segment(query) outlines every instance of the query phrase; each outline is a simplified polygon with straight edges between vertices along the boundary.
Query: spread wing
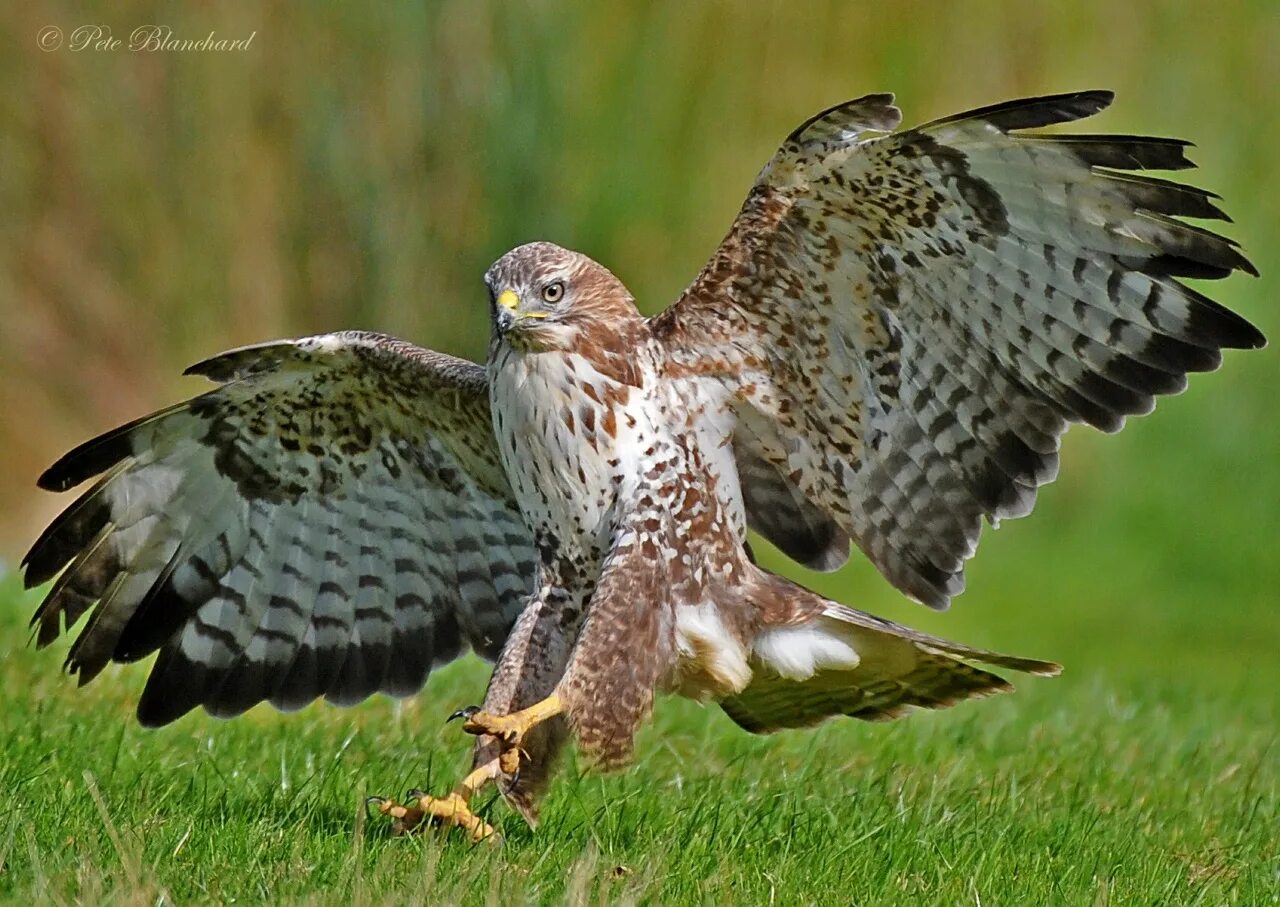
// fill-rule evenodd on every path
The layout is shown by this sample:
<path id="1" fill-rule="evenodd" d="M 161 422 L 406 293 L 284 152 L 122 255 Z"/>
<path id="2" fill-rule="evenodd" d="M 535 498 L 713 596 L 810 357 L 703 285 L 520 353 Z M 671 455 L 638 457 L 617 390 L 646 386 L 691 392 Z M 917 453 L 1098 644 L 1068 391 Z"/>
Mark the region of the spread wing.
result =
<path id="1" fill-rule="evenodd" d="M 1222 348 L 1260 347 L 1264 339 L 1251 324 L 1178 280 L 1256 272 L 1231 241 L 1177 218 L 1226 218 L 1205 191 L 1126 171 L 1185 168 L 1184 141 L 1126 136 L 1027 134 L 1020 130 L 1080 119 L 1110 104 L 1110 92 L 1087 92 L 1000 104 L 887 136 L 901 121 L 891 95 L 873 95 L 832 108 L 800 126 L 763 170 L 722 246 L 678 302 L 650 323 L 668 350 L 673 374 L 720 386 L 735 418 L 733 441 L 749 523 L 798 560 L 825 569 L 841 564 L 851 538 L 897 588 L 932 606 L 942 608 L 963 588 L 963 565 L 977 544 L 982 520 L 1026 515 L 1038 486 L 1055 478 L 1060 437 L 1070 421 L 1118 431 L 1127 415 L 1149 412 L 1157 395 L 1181 392 L 1188 372 L 1216 369 Z"/>
<path id="2" fill-rule="evenodd" d="M 130 662 L 160 650 L 137 710 L 143 724 L 162 725 L 200 704 L 215 715 L 234 715 L 265 699 L 282 709 L 297 709 L 319 696 L 348 705 L 379 691 L 403 697 L 421 688 L 432 665 L 455 658 L 465 640 L 486 655 L 495 656 L 533 583 L 534 551 L 499 462 L 492 433 L 484 368 L 383 336 L 348 332 L 248 347 L 220 355 L 187 370 L 222 383 L 210 392 L 92 439 L 61 458 L 40 479 L 41 487 L 63 491 L 94 475 L 105 474 L 41 535 L 23 561 L 28 588 L 61 575 L 35 616 L 37 645 L 44 646 L 92 610 L 68 657 L 67 668 L 88 683 L 109 661 Z"/>

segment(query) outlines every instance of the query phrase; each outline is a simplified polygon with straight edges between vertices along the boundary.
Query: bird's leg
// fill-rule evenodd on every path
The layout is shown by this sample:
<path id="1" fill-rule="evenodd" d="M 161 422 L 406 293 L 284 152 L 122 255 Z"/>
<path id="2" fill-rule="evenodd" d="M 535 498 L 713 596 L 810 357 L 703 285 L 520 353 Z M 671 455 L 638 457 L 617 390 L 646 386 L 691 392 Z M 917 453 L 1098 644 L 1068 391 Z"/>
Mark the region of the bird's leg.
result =
<path id="1" fill-rule="evenodd" d="M 470 809 L 470 801 L 484 786 L 499 779 L 518 777 L 523 750 L 520 745 L 525 735 L 539 724 L 562 713 L 563 706 L 558 695 L 553 694 L 531 706 L 507 715 L 492 715 L 474 707 L 462 710 L 452 717 L 465 717 L 464 730 L 471 734 L 492 736 L 500 746 L 498 755 L 476 767 L 446 797 L 438 798 L 417 790 L 408 791 L 409 806 L 379 797 L 370 797 L 369 802 L 377 805 L 379 812 L 393 819 L 393 831 L 397 834 L 410 833 L 426 823 L 443 826 L 456 826 L 466 831 L 474 844 L 484 840 L 500 840 L 496 830 Z"/>
<path id="2" fill-rule="evenodd" d="M 565 711 L 559 694 L 553 693 L 547 697 L 526 708 L 504 715 L 495 715 L 474 707 L 463 709 L 451 716 L 464 718 L 464 731 L 474 735 L 489 735 L 500 741 L 503 756 L 514 750 L 518 753 L 522 739 L 533 727 Z"/>
<path id="3" fill-rule="evenodd" d="M 472 763 L 474 769 L 447 796 L 435 797 L 411 789 L 404 805 L 378 797 L 369 798 L 382 815 L 391 817 L 393 831 L 399 835 L 432 825 L 463 828 L 473 842 L 500 840 L 494 828 L 473 812 L 470 805 L 476 794 L 491 782 L 506 781 L 500 786 L 505 799 L 532 825 L 536 820 L 536 801 L 547 782 L 554 758 L 565 737 L 564 723 L 554 719 L 564 709 L 554 691 L 570 654 L 571 639 L 565 635 L 564 594 L 553 587 L 541 588 L 522 613 L 507 640 L 486 694 L 484 709 L 472 706 L 450 716 L 465 719 L 465 729 L 478 736 Z"/>

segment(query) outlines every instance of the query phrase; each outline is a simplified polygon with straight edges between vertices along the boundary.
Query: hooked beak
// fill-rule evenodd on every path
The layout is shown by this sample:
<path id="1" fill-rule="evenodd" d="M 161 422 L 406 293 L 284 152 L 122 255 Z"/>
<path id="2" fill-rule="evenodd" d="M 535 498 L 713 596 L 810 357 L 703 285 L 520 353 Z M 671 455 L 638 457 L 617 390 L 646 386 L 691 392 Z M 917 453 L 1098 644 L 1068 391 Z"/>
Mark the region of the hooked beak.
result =
<path id="1" fill-rule="evenodd" d="M 517 294 L 512 289 L 504 289 L 496 298 L 495 314 L 497 327 L 500 333 L 505 333 L 511 329 L 518 319 L 517 312 L 519 300 Z"/>
<path id="2" fill-rule="evenodd" d="M 541 319 L 546 318 L 546 313 L 535 311 L 519 311 L 519 295 L 511 289 L 504 289 L 496 298 L 495 314 L 498 330 L 504 334 L 526 319 Z"/>

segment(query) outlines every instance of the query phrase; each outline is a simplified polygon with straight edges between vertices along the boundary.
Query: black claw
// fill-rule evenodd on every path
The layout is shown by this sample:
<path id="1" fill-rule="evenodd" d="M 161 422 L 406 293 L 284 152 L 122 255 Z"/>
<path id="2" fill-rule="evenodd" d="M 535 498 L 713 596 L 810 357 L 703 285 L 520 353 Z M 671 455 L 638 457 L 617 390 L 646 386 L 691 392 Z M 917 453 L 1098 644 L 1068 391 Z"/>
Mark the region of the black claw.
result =
<path id="1" fill-rule="evenodd" d="M 473 705 L 465 707 L 454 712 L 448 717 L 447 722 L 450 722 L 456 719 L 469 719 L 480 711 L 480 707 Z"/>

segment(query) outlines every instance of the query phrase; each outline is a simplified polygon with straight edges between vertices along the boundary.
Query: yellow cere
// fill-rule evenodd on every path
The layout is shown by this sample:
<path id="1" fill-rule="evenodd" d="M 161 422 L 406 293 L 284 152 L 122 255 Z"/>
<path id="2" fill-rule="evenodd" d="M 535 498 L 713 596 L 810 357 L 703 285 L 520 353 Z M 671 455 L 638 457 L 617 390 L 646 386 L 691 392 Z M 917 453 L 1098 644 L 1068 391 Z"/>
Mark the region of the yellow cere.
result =
<path id="1" fill-rule="evenodd" d="M 497 300 L 499 305 L 510 310 L 515 311 L 518 306 L 518 296 L 513 290 L 507 289 L 500 293 Z"/>

